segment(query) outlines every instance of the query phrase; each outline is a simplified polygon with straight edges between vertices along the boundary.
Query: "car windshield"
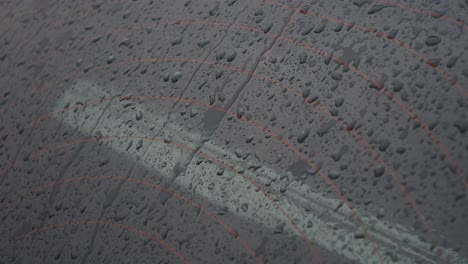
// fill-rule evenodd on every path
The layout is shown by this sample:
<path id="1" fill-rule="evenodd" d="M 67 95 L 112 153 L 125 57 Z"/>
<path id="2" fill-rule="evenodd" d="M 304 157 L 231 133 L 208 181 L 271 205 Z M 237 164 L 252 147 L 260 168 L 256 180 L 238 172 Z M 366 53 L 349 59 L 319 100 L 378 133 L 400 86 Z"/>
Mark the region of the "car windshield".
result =
<path id="1" fill-rule="evenodd" d="M 32 0 L 0 0 L 0 263 L 419 263 L 468 263 L 468 1 L 400 0 Z"/>

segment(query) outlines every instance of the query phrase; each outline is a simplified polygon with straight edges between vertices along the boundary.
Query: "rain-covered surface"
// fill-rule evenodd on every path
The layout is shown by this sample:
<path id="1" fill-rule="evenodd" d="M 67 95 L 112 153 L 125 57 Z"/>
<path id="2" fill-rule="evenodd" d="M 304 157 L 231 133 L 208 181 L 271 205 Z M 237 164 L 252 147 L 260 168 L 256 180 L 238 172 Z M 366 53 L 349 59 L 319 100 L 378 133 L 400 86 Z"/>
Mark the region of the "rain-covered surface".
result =
<path id="1" fill-rule="evenodd" d="M 365 0 L 340 1 L 326 0 L 293 1 L 265 0 L 80 0 L 4 0 L 0 2 L 0 167 L 0 263 L 435 263 L 468 263 L 468 0 L 441 1 Z"/>

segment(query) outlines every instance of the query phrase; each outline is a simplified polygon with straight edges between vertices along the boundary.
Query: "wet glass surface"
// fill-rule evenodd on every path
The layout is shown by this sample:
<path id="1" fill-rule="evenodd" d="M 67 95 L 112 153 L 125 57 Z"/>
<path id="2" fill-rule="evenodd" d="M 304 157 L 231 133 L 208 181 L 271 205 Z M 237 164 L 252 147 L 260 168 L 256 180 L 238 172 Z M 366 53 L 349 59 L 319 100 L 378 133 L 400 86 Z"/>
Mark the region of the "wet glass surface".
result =
<path id="1" fill-rule="evenodd" d="M 0 2 L 0 112 L 0 263 L 435 263 L 468 263 L 468 161 L 468 1 L 452 1 L 354 0 L 350 1 L 190 0 L 151 1 L 103 0 L 96 1 L 10 0 Z"/>

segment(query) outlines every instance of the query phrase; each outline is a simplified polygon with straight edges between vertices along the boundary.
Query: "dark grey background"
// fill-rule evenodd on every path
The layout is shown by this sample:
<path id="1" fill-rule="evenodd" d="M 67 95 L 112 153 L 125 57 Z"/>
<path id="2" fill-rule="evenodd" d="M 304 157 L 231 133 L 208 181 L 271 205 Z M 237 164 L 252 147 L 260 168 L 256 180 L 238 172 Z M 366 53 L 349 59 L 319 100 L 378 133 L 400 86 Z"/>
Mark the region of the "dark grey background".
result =
<path id="1" fill-rule="evenodd" d="M 300 183 L 326 198 L 339 199 L 323 178 L 294 152 L 249 124 L 186 101 L 154 100 L 134 100 L 130 106 L 120 101 L 106 101 L 65 122 L 55 115 L 40 124 L 30 125 L 34 120 L 64 108 L 62 98 L 82 81 L 94 84 L 96 88 L 83 96 L 91 101 L 126 95 L 146 95 L 169 96 L 199 101 L 231 111 L 266 127 L 289 142 L 322 169 L 352 206 L 393 226 L 398 225 L 428 244 L 438 241 L 438 246 L 456 252 L 445 260 L 450 264 L 468 254 L 466 173 L 468 169 L 468 108 L 467 27 L 459 25 L 468 18 L 468 1 L 411 1 L 400 4 L 441 13 L 442 17 L 372 1 L 283 1 L 281 5 L 256 1 L 79 1 L 1 1 L 1 47 L 0 51 L 1 87 L 0 159 L 2 166 L 1 194 L 0 229 L 1 244 L 0 261 L 6 263 L 168 263 L 180 261 L 174 254 L 142 236 L 121 228 L 94 224 L 66 225 L 16 239 L 32 230 L 69 221 L 89 220 L 112 221 L 138 228 L 163 239 L 194 263 L 249 263 L 255 261 L 235 238 L 213 220 L 186 203 L 141 185 L 118 180 L 99 179 L 59 184 L 37 193 L 30 193 L 31 188 L 85 175 L 113 175 L 150 180 L 180 193 L 209 208 L 238 233 L 266 263 L 310 263 L 317 260 L 297 233 L 282 231 L 281 221 L 276 229 L 262 224 L 262 215 L 253 221 L 221 206 L 196 192 L 210 192 L 210 177 L 228 177 L 226 171 L 220 176 L 196 164 L 198 157 L 185 150 L 180 160 L 173 159 L 173 146 L 154 152 L 154 143 L 129 139 L 95 140 L 33 155 L 36 151 L 82 138 L 121 135 L 133 136 L 136 128 L 144 133 L 137 136 L 165 138 L 201 150 L 213 145 L 229 153 L 251 153 L 245 160 L 274 169 L 280 176 L 281 192 L 264 183 L 259 175 L 253 180 L 277 197 L 287 197 L 292 183 Z M 356 132 L 395 173 L 424 216 L 431 230 L 431 240 L 414 210 L 386 169 L 381 175 L 382 166 L 359 140 L 333 120 L 333 115 Z M 345 249 L 319 246 L 320 237 L 310 237 L 325 263 L 350 263 L 359 260 L 340 253 Z M 352 216 L 335 228 L 355 232 L 359 225 Z M 391 252 L 382 252 L 386 263 L 404 261 L 393 257 L 401 249 L 396 248 Z M 362 28 L 372 28 L 405 43 L 401 45 L 374 32 L 364 32 Z M 190 188 L 175 184 L 180 176 L 194 181 Z M 115 109 L 120 109 L 128 119 L 115 122 Z M 303 45 L 299 41 L 333 55 L 332 59 Z M 357 29 L 325 18 L 339 19 L 356 24 Z M 127 152 L 116 152 L 116 145 L 127 145 L 132 142 Z M 135 161 L 137 157 L 155 165 L 150 169 Z M 200 135 L 197 140 L 184 142 L 183 135 Z M 183 129 L 176 133 L 167 129 L 170 124 L 176 124 Z M 159 57 L 190 60 L 147 61 Z M 263 170 L 246 166 L 242 168 L 261 175 Z M 376 81 L 378 86 L 356 73 L 350 67 Z M 253 203 L 247 208 L 251 214 L 266 201 L 261 205 Z M 410 115 L 395 101 L 399 101 L 414 112 Z M 307 99 L 290 93 L 284 86 L 294 89 Z M 173 79 L 176 72 L 181 72 L 181 78 L 167 81 L 167 74 Z M 430 258 L 435 262 L 442 261 L 433 251 Z M 70 98 L 70 106 L 84 104 Z M 327 213 L 313 215 L 326 221 Z M 459 167 L 457 171 L 446 152 Z M 138 116 L 138 108 L 144 113 L 141 120 Z M 271 215 L 280 215 L 273 207 Z M 430 59 L 432 66 L 419 56 Z"/>

